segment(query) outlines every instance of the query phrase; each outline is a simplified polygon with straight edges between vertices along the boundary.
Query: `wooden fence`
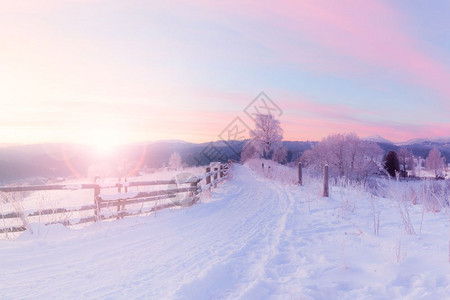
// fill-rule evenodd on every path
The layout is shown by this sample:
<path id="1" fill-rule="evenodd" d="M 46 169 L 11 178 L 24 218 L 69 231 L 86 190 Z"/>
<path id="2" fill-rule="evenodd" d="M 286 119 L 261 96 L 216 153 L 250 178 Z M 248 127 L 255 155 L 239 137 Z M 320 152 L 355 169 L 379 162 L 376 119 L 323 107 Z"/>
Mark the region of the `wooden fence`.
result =
<path id="1" fill-rule="evenodd" d="M 79 207 L 63 208 L 46 208 L 35 211 L 24 211 L 0 212 L 0 233 L 19 232 L 27 229 L 29 220 L 39 219 L 43 216 L 54 215 L 61 215 L 66 216 L 62 220 L 43 222 L 47 224 L 61 223 L 66 226 L 76 225 L 85 223 L 111 219 L 118 219 L 128 216 L 150 213 L 159 210 L 179 206 L 189 206 L 195 204 L 199 199 L 199 193 L 216 187 L 218 183 L 227 177 L 230 164 L 211 163 L 201 175 L 191 176 L 181 181 L 176 179 L 168 180 L 144 181 L 130 182 L 124 181 L 110 185 L 94 184 L 78 184 L 56 185 L 30 186 L 4 187 L 0 188 L 1 193 L 17 193 L 41 191 L 68 190 L 93 190 L 93 203 Z M 143 186 L 165 186 L 165 189 L 158 189 L 146 192 L 140 191 L 129 191 L 136 187 Z M 113 189 L 117 189 L 117 194 L 101 194 L 102 189 L 107 191 Z M 9 220 L 22 225 L 8 226 Z M 188 195 L 180 200 L 181 194 Z M 154 203 L 150 207 L 143 204 Z M 140 208 L 136 208 L 136 204 L 141 204 Z"/>

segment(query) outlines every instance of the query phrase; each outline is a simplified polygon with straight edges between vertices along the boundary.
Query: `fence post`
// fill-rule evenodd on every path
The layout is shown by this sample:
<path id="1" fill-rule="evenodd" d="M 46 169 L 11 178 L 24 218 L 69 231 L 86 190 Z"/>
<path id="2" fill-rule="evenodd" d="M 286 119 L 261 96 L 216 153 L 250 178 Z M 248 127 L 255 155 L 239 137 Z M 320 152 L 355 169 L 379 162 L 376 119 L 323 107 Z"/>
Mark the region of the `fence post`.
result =
<path id="1" fill-rule="evenodd" d="M 328 165 L 325 165 L 323 171 L 323 181 L 324 179 L 323 186 L 323 197 L 329 197 L 329 193 L 328 172 Z"/>
<path id="2" fill-rule="evenodd" d="M 121 217 L 121 212 L 120 207 L 121 209 L 121 202 L 123 202 L 119 199 L 117 203 L 118 203 L 117 206 L 117 219 L 120 219 Z"/>
<path id="3" fill-rule="evenodd" d="M 207 175 L 206 178 L 206 185 L 210 184 L 211 182 L 211 175 Z M 212 169 L 208 166 L 207 168 L 206 166 L 206 173 L 208 174 L 211 170 Z M 210 186 L 209 189 L 211 188 Z"/>
<path id="4" fill-rule="evenodd" d="M 125 184 L 124 191 L 126 193 L 128 193 L 128 188 L 127 179 L 125 176 L 124 182 L 125 180 Z"/>
<path id="5" fill-rule="evenodd" d="M 226 172 L 225 176 L 228 177 L 228 173 L 230 169 L 231 163 L 232 162 L 227 162 L 229 163 L 225 164 L 224 168 Z"/>
<path id="6" fill-rule="evenodd" d="M 95 217 L 95 221 L 99 220 L 100 212 L 99 197 L 100 191 L 100 187 L 97 183 L 94 188 L 94 196 L 95 212 L 94 210 Z"/>
<path id="7" fill-rule="evenodd" d="M 195 190 L 191 191 L 190 194 L 192 198 L 192 204 L 194 204 L 197 200 L 197 185 L 199 181 L 197 180 L 193 182 L 189 185 L 192 187 L 195 187 Z"/>
<path id="8" fill-rule="evenodd" d="M 216 181 L 218 177 L 218 173 L 215 173 L 214 176 L 214 184 L 215 182 L 214 187 L 215 188 L 217 187 L 217 183 Z M 214 172 L 217 172 L 218 170 L 218 168 L 216 167 L 214 167 Z"/>
<path id="9" fill-rule="evenodd" d="M 302 185 L 302 164 L 300 161 L 298 164 L 298 184 L 301 185 Z"/>
<path id="10" fill-rule="evenodd" d="M 223 171 L 223 166 L 224 165 L 220 164 L 220 178 L 223 178 L 224 174 Z"/>
<path id="11" fill-rule="evenodd" d="M 117 201 L 117 220 L 121 218 L 121 201 L 119 198 Z M 118 178 L 118 183 L 116 185 L 118 188 L 118 193 L 121 193 L 122 184 L 121 183 L 121 177 Z"/>
<path id="12" fill-rule="evenodd" d="M 125 206 L 126 200 L 119 199 L 118 201 L 117 208 L 117 219 L 119 219 L 123 218 L 125 211 Z M 126 185 L 127 184 L 123 185 L 121 181 L 121 177 L 119 177 L 119 182 L 117 185 L 118 189 L 118 193 L 121 193 L 122 191 L 122 185 L 124 188 L 124 193 L 127 193 L 128 189 Z M 125 176 L 124 181 L 125 182 L 127 182 L 127 178 Z"/>

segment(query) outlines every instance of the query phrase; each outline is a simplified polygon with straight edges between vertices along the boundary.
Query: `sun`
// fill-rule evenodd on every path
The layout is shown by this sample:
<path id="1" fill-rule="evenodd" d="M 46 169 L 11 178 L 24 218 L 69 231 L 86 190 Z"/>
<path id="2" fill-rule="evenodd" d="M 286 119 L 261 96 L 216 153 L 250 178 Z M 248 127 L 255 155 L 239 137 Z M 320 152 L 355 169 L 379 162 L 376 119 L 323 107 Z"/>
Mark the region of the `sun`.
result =
<path id="1" fill-rule="evenodd" d="M 94 153 L 103 156 L 110 156 L 116 153 L 119 146 L 123 143 L 122 136 L 123 136 L 122 132 L 118 130 L 114 130 L 113 128 L 96 128 L 89 131 L 87 135 L 87 144 L 91 146 Z"/>

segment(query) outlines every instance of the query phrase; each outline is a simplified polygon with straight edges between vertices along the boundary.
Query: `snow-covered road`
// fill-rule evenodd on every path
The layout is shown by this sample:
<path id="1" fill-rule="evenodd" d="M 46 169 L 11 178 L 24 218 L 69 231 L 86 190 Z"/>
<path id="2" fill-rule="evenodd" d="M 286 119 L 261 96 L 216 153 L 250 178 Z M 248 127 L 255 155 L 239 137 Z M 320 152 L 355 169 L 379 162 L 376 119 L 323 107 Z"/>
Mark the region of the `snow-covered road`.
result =
<path id="1" fill-rule="evenodd" d="M 304 188 L 283 185 L 254 175 L 247 167 L 237 165 L 233 167 L 232 177 L 212 193 L 212 198 L 189 208 L 161 211 L 154 215 L 111 222 L 101 222 L 80 230 L 72 230 L 57 226 L 41 227 L 39 235 L 25 235 L 16 241 L 0 241 L 0 298 L 61 299 L 121 298 L 172 299 L 264 299 L 268 298 L 291 299 L 352 299 L 371 296 L 376 298 L 421 297 L 439 299 L 449 293 L 450 278 L 442 268 L 441 245 L 432 248 L 436 257 L 410 267 L 405 264 L 395 264 L 394 245 L 380 242 L 380 237 L 362 233 L 358 225 L 339 216 L 340 202 L 330 198 L 307 203 Z"/>

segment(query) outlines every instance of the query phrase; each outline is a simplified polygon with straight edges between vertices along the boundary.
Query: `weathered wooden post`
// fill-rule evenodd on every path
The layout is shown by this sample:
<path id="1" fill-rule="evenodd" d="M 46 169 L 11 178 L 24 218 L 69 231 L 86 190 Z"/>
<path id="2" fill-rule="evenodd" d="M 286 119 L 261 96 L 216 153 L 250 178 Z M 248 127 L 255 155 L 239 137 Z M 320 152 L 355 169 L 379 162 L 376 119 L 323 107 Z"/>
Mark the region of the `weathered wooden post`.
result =
<path id="1" fill-rule="evenodd" d="M 120 219 L 121 215 L 121 209 L 120 211 L 121 204 L 121 200 L 119 199 L 117 203 L 117 219 Z"/>
<path id="2" fill-rule="evenodd" d="M 121 202 L 120 198 L 117 202 L 117 219 L 120 219 L 120 212 Z M 121 182 L 121 178 L 119 176 L 118 181 L 118 183 L 116 185 L 118 189 L 118 193 L 121 193 L 122 186 Z"/>
<path id="3" fill-rule="evenodd" d="M 298 184 L 301 185 L 302 185 L 302 164 L 300 161 L 298 164 Z"/>
<path id="4" fill-rule="evenodd" d="M 220 164 L 220 178 L 223 178 L 224 174 L 223 171 L 223 166 L 224 165 Z"/>
<path id="5" fill-rule="evenodd" d="M 126 200 L 124 199 L 119 199 L 118 202 L 117 212 L 118 216 L 117 219 L 124 218 Z M 124 180 L 125 184 L 122 184 L 121 182 L 121 178 L 119 178 L 118 191 L 120 194 L 121 192 L 122 185 L 124 188 L 124 193 L 126 193 L 128 192 L 128 188 L 126 182 L 127 182 L 127 178 L 125 176 Z"/>
<path id="6" fill-rule="evenodd" d="M 214 167 L 214 173 L 215 171 L 214 178 L 214 188 L 218 187 L 217 186 L 217 185 L 218 171 L 217 173 L 218 169 L 217 167 Z"/>
<path id="7" fill-rule="evenodd" d="M 100 187 L 97 183 L 94 187 L 94 196 L 95 212 L 94 210 L 95 217 L 95 221 L 99 220 L 100 214 L 100 205 L 99 201 Z"/>
<path id="8" fill-rule="evenodd" d="M 229 162 L 225 164 L 224 167 L 224 176 L 227 177 L 228 176 L 229 166 L 230 163 Z"/>
<path id="9" fill-rule="evenodd" d="M 199 180 L 196 179 L 193 183 L 192 181 L 190 185 L 192 189 L 191 193 L 190 191 L 190 195 L 192 198 L 192 204 L 196 204 L 194 203 L 197 202 L 198 198 L 197 196 L 198 188 L 197 190 L 197 185 L 199 181 Z"/>
<path id="10" fill-rule="evenodd" d="M 210 173 L 211 169 L 209 166 L 207 167 L 206 168 L 206 174 L 207 172 L 206 181 L 206 185 L 209 185 L 211 182 L 211 175 L 207 173 Z M 209 188 L 211 188 L 210 186 Z"/>
<path id="11" fill-rule="evenodd" d="M 323 171 L 323 178 L 324 182 L 323 185 L 323 197 L 329 197 L 329 192 L 328 171 L 328 165 L 325 165 Z"/>

